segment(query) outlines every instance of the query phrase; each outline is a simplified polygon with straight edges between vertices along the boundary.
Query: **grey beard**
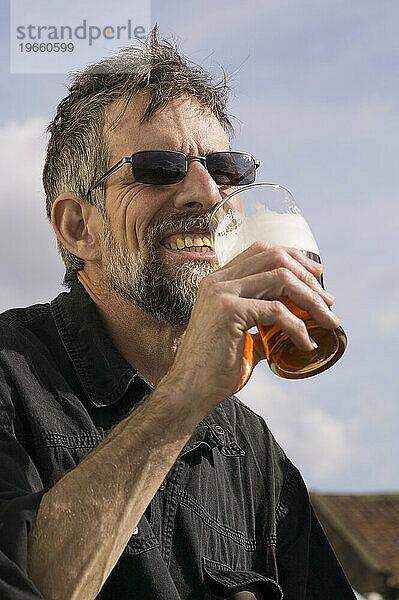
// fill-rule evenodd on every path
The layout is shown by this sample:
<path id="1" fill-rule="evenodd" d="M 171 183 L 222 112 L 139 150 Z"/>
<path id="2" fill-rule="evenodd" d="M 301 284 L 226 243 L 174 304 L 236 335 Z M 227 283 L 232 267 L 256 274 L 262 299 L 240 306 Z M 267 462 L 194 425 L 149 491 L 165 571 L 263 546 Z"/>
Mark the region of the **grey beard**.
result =
<path id="1" fill-rule="evenodd" d="M 112 232 L 107 216 L 104 216 L 104 269 L 108 284 L 113 291 L 139 308 L 159 320 L 167 322 L 174 326 L 187 326 L 197 295 L 199 283 L 205 276 L 214 271 L 217 267 L 205 261 L 187 260 L 178 263 L 173 258 L 160 250 L 158 239 L 167 226 L 170 219 L 165 218 L 155 226 L 148 226 L 146 237 L 146 249 L 140 249 L 136 256 L 132 256 L 128 250 L 119 244 Z M 178 227 L 204 226 L 204 217 L 190 217 L 186 215 L 179 220 L 184 223 Z M 177 224 L 174 217 L 172 226 Z"/>

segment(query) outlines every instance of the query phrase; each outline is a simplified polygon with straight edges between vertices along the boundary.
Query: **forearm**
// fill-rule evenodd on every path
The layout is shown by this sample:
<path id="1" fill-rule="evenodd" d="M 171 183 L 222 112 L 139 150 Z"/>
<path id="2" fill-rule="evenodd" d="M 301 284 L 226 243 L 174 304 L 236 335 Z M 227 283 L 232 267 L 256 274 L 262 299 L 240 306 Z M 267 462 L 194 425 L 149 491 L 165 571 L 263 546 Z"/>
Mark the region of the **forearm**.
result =
<path id="1" fill-rule="evenodd" d="M 182 408 L 170 392 L 171 388 L 159 386 L 136 410 L 123 421 L 76 467 L 55 484 L 43 497 L 34 526 L 29 537 L 28 556 L 28 574 L 47 600 L 88 600 L 95 598 L 123 551 L 133 531 L 158 488 L 200 419 L 193 416 Z"/>

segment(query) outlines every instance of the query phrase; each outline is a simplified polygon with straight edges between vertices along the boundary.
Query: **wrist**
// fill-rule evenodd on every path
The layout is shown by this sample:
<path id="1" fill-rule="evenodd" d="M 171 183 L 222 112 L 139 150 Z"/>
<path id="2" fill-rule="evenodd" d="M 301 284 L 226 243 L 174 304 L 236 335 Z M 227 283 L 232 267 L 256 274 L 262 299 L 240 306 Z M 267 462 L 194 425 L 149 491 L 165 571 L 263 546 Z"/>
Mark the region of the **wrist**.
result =
<path id="1" fill-rule="evenodd" d="M 185 423 L 194 430 L 198 423 L 211 411 L 206 411 L 204 404 L 204 400 L 198 391 L 202 388 L 196 385 L 192 377 L 188 377 L 185 373 L 181 374 L 172 368 L 161 380 L 155 390 L 157 394 L 161 394 L 161 397 L 167 398 L 170 409 L 174 416 Z"/>

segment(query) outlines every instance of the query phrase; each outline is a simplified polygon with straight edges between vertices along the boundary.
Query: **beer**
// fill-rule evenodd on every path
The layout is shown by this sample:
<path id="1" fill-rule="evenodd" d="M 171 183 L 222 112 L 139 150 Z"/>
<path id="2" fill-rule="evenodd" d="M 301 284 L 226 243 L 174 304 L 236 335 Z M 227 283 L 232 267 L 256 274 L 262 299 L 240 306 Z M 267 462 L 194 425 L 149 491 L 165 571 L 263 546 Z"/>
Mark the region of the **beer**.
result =
<path id="1" fill-rule="evenodd" d="M 215 221 L 213 238 L 215 250 L 221 267 L 256 241 L 263 240 L 275 245 L 297 248 L 302 251 L 311 259 L 321 264 L 319 250 L 309 226 L 297 207 L 293 206 L 287 211 L 282 213 L 270 210 L 260 203 L 257 203 L 255 212 L 247 216 L 240 211 L 230 208 L 220 213 Z M 278 299 L 284 303 L 291 312 L 304 321 L 310 336 L 318 346 L 315 350 L 303 351 L 293 344 L 288 335 L 277 327 L 258 324 L 258 329 L 261 336 L 269 366 L 274 373 L 284 378 L 293 379 L 306 378 L 321 372 L 336 362 L 342 355 L 346 346 L 346 336 L 341 326 L 334 330 L 324 329 L 315 322 L 306 311 L 297 306 L 288 298 L 283 297 Z M 248 374 L 251 361 L 252 346 L 248 342 L 248 337 L 243 359 Z M 324 289 L 323 275 L 318 280 Z"/>
<path id="2" fill-rule="evenodd" d="M 328 362 L 331 367 L 342 355 L 346 346 L 346 336 L 341 327 L 334 330 L 324 329 L 317 324 L 306 311 L 298 307 L 288 298 L 282 297 L 278 299 L 284 303 L 295 316 L 303 320 L 311 338 L 316 342 L 318 347 L 314 350 L 310 351 L 301 350 L 291 342 L 290 338 L 276 326 L 268 326 L 258 325 L 258 329 L 261 336 L 270 368 L 276 374 L 284 378 L 294 379 L 310 377 L 324 370 L 324 365 Z M 305 252 L 308 257 L 321 264 L 320 256 L 312 252 Z M 318 280 L 324 288 L 322 275 Z"/>

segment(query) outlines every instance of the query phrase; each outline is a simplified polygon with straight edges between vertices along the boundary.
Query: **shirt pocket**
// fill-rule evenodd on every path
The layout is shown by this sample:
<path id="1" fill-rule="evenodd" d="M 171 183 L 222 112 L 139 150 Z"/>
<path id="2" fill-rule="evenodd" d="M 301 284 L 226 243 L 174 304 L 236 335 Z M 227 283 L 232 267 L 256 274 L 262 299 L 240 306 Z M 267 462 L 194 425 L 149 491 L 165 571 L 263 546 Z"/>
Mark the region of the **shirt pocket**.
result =
<path id="1" fill-rule="evenodd" d="M 263 595 L 264 600 L 281 600 L 283 596 L 281 588 L 274 580 L 253 571 L 241 571 L 233 569 L 227 565 L 210 559 L 206 557 L 202 557 L 202 566 L 205 583 L 208 588 L 204 600 L 224 600 L 229 597 L 234 591 L 238 591 L 247 585 L 256 584 Z"/>

